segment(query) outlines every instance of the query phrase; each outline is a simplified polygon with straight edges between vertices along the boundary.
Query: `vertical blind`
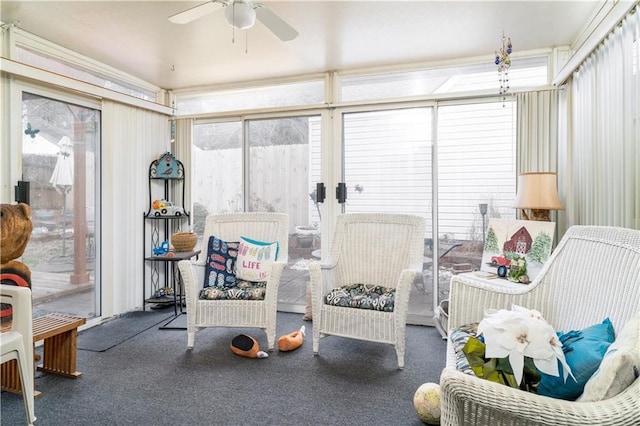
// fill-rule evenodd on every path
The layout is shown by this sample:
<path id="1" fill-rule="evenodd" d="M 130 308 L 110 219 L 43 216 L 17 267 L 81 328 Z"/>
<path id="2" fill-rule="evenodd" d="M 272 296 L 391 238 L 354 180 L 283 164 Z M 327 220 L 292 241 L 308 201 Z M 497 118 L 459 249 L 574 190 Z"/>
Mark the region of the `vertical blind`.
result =
<path id="1" fill-rule="evenodd" d="M 590 55 L 573 75 L 571 87 L 572 106 L 569 119 L 573 124 L 566 154 L 566 162 L 572 165 L 566 187 L 571 188 L 567 200 L 567 226 L 578 224 L 616 226 L 640 229 L 640 127 L 638 123 L 640 99 L 640 74 L 638 70 L 640 18 L 636 7 L 609 35 L 597 49 Z"/>

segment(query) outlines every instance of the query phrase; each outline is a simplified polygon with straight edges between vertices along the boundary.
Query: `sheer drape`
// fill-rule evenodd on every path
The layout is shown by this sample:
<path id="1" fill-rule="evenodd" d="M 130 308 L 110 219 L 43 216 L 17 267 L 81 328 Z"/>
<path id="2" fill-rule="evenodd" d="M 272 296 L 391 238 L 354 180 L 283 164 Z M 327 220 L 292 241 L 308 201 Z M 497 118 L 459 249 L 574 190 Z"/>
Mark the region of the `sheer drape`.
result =
<path id="1" fill-rule="evenodd" d="M 640 92 L 640 74 L 638 70 L 639 49 L 638 42 L 640 20 L 637 12 L 629 15 L 613 31 L 596 51 L 586 59 L 573 76 L 571 84 L 570 102 L 572 125 L 569 132 L 564 161 L 572 167 L 565 173 L 564 190 L 569 189 L 566 193 L 566 227 L 576 224 L 620 226 L 640 229 L 640 196 L 639 192 L 640 170 L 640 128 L 638 124 Z"/>

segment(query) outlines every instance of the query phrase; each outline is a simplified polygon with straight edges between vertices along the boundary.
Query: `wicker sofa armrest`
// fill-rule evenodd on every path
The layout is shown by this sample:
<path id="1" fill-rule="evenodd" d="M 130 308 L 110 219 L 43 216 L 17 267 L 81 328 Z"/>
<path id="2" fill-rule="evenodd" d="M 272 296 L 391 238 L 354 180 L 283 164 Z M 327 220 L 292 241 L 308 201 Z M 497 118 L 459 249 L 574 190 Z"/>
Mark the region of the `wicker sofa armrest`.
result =
<path id="1" fill-rule="evenodd" d="M 598 402 L 585 403 L 561 400 L 535 394 L 477 378 L 457 371 L 452 368 L 444 368 L 440 381 L 443 407 L 441 425 L 523 425 L 568 426 L 599 425 L 636 425 L 640 423 L 640 379 L 636 379 L 631 386 L 615 397 Z"/>
<path id="2" fill-rule="evenodd" d="M 543 309 L 546 302 L 539 281 L 526 285 L 508 282 L 504 280 L 487 280 L 476 277 L 470 274 L 453 275 L 450 282 L 450 292 L 448 328 L 450 331 L 460 326 L 482 320 L 487 309 L 510 309 L 513 304 L 539 310 Z"/>

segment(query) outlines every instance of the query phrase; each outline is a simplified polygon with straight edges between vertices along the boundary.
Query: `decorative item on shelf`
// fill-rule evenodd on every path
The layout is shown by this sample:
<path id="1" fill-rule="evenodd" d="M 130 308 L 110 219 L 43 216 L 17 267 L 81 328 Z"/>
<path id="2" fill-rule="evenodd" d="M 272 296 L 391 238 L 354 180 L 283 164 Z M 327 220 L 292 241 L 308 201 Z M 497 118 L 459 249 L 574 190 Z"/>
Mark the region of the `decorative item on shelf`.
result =
<path id="1" fill-rule="evenodd" d="M 558 196 L 556 180 L 556 173 L 546 172 L 536 172 L 534 173 L 524 173 L 518 176 L 518 186 L 516 199 L 512 207 L 522 209 L 522 215 L 525 220 L 546 221 L 550 221 L 550 210 L 565 210 Z M 531 209 L 531 216 L 528 215 L 524 209 Z"/>
<path id="2" fill-rule="evenodd" d="M 552 250 L 555 227 L 555 222 L 514 220 L 490 218 L 488 223 L 485 246 L 483 252 L 481 263 L 481 271 L 509 279 L 517 276 L 517 282 L 525 284 L 533 280 L 540 273 Z M 521 271 L 523 261 L 526 271 Z M 515 267 L 516 271 L 510 272 L 511 268 Z"/>
<path id="3" fill-rule="evenodd" d="M 168 241 L 163 241 L 158 247 L 154 247 L 153 250 L 153 255 L 156 256 L 165 256 L 172 257 L 174 254 L 172 250 Z"/>
<path id="4" fill-rule="evenodd" d="M 158 289 L 153 295 L 154 298 L 161 298 L 174 295 L 173 294 L 173 289 L 170 287 L 165 287 Z"/>
<path id="5" fill-rule="evenodd" d="M 186 214 L 183 207 L 174 205 L 173 203 L 163 199 L 159 200 L 154 200 L 152 204 L 153 215 L 156 217 L 167 216 L 181 216 Z"/>
<path id="6" fill-rule="evenodd" d="M 510 38 L 506 38 L 503 31 L 502 40 L 502 45 L 499 51 L 495 51 L 495 63 L 497 66 L 500 84 L 500 95 L 502 96 L 503 106 L 506 98 L 506 95 L 510 88 L 509 81 L 509 76 L 508 72 L 511 65 L 510 55 L 512 52 L 512 44 Z"/>
<path id="7" fill-rule="evenodd" d="M 509 271 L 509 275 L 508 280 L 525 284 L 529 283 L 529 279 L 527 275 L 527 264 L 526 257 L 522 256 L 519 256 L 514 258 L 511 262 Z"/>
<path id="8" fill-rule="evenodd" d="M 172 153 L 168 152 L 164 154 L 157 160 L 152 163 L 152 171 L 151 175 L 156 178 L 169 179 L 180 179 L 184 177 L 184 172 L 182 164 L 174 157 Z"/>
<path id="9" fill-rule="evenodd" d="M 186 232 L 182 233 L 174 233 L 171 238 L 171 242 L 176 252 L 189 252 L 193 250 L 197 242 L 197 235 L 192 232 Z"/>

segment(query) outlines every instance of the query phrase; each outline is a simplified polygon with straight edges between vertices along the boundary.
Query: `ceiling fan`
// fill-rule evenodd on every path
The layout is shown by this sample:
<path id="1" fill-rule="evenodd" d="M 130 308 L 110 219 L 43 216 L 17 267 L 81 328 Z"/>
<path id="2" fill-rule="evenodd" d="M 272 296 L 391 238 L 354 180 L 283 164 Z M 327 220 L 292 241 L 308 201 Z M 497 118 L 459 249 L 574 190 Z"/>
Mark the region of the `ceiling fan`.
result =
<path id="1" fill-rule="evenodd" d="M 255 23 L 256 18 L 280 39 L 284 41 L 294 40 L 298 35 L 297 31 L 287 23 L 261 3 L 253 3 L 249 0 L 211 0 L 173 15 L 168 18 L 170 22 L 178 24 L 186 24 L 222 8 L 225 8 L 225 17 L 229 25 L 237 29 L 247 29 L 252 27 Z"/>

